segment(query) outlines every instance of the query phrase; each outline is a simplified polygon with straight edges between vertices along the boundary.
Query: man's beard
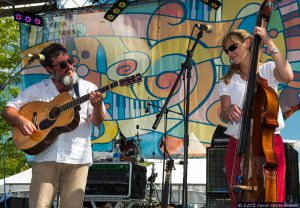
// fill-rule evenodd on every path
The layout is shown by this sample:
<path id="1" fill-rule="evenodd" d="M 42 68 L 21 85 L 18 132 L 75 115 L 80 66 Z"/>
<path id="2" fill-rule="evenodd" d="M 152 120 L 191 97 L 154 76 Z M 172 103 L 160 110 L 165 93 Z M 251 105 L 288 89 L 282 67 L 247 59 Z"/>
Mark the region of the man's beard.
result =
<path id="1" fill-rule="evenodd" d="M 79 78 L 76 72 L 75 73 L 74 71 L 73 76 L 67 75 L 65 75 L 61 77 L 56 77 L 55 75 L 55 79 L 64 85 L 68 87 L 72 87 L 78 80 Z"/>

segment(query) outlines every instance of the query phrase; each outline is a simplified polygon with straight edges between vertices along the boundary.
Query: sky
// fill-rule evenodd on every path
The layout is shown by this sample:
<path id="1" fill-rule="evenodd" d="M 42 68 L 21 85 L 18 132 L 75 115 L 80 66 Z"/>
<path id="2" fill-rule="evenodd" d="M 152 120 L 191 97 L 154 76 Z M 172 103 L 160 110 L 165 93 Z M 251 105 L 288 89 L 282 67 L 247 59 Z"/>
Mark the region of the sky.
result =
<path id="1" fill-rule="evenodd" d="M 282 134 L 283 139 L 290 140 L 296 140 L 300 141 L 300 136 L 299 132 L 300 128 L 300 119 L 299 121 L 300 115 L 300 111 L 296 111 L 293 115 L 286 120 L 285 121 L 285 127 L 281 132 L 281 136 Z"/>

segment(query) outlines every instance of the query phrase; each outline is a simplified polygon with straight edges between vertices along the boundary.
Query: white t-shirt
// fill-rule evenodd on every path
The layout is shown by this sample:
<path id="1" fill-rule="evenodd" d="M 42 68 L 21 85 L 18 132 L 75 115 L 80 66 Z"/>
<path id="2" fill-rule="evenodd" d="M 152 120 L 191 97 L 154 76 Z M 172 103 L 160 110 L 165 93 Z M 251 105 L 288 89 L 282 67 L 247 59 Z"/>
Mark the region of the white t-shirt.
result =
<path id="1" fill-rule="evenodd" d="M 91 115 L 93 108 L 89 100 L 80 105 L 81 110 L 79 111 L 80 115 L 80 121 L 78 126 L 74 130 L 65 133 L 61 133 L 49 147 L 41 153 L 34 156 L 33 162 L 54 161 L 61 163 L 78 164 L 92 164 L 92 154 L 90 136 L 90 131 L 91 125 L 89 117 Z M 12 106 L 18 110 L 25 104 L 29 102 L 38 101 L 48 102 L 58 95 L 59 93 L 51 79 L 45 79 L 29 87 L 19 94 L 18 96 L 7 103 L 7 106 Z M 79 89 L 79 95 L 82 96 L 87 94 L 98 89 L 97 86 L 92 83 L 82 79 L 78 79 Z M 76 98 L 76 94 L 73 89 L 68 92 L 72 97 Z M 102 102 L 104 113 L 106 112 L 104 104 Z"/>
<path id="2" fill-rule="evenodd" d="M 243 80 L 240 76 L 239 74 L 234 74 L 231 79 L 230 83 L 229 84 L 225 84 L 224 80 L 219 81 L 219 92 L 220 96 L 225 95 L 231 96 L 230 97 L 231 101 L 231 105 L 232 104 L 239 106 L 241 110 L 243 106 L 245 92 L 247 85 L 247 81 Z M 275 62 L 272 61 L 270 62 L 265 63 L 259 67 L 259 74 L 260 76 L 268 81 L 268 86 L 272 87 L 275 91 L 276 92 L 277 92 L 277 88 L 279 83 L 274 76 Z M 241 123 L 235 124 L 237 123 L 232 123 L 231 125 L 229 122 L 227 130 L 224 133 L 238 139 L 239 137 L 240 127 Z M 285 125 L 284 122 L 281 109 L 279 105 L 278 120 L 277 118 L 279 125 L 276 129 L 274 133 L 279 134 L 281 129 L 283 129 Z"/>

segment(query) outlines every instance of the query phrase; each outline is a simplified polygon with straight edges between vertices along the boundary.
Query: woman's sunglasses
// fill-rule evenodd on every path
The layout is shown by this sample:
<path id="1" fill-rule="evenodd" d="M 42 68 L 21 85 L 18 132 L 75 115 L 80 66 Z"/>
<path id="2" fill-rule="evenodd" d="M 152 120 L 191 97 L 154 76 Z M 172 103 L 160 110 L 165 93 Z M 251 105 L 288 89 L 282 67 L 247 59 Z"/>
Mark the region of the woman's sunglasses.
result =
<path id="1" fill-rule="evenodd" d="M 227 49 L 223 50 L 226 52 L 227 55 L 229 50 L 230 51 L 232 52 L 235 51 L 238 47 L 238 45 L 237 44 L 234 44 L 230 45 Z"/>
<path id="2" fill-rule="evenodd" d="M 55 65 L 50 65 L 53 67 L 54 66 L 58 66 L 63 69 L 67 67 L 68 64 L 70 64 L 70 65 L 74 63 L 74 60 L 71 56 L 67 61 L 61 62 L 60 63 Z"/>

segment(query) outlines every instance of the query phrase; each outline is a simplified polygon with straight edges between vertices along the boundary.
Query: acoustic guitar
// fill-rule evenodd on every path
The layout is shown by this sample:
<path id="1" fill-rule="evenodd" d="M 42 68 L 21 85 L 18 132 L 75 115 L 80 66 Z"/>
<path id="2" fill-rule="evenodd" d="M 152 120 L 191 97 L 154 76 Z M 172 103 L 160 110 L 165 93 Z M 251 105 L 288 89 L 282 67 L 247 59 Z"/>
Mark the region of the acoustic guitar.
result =
<path id="1" fill-rule="evenodd" d="M 37 129 L 37 131 L 31 135 L 26 136 L 19 130 L 18 126 L 14 126 L 12 131 L 13 135 L 13 139 L 15 144 L 17 148 L 23 151 L 28 154 L 32 155 L 39 154 L 50 146 L 61 133 L 68 132 L 74 130 L 78 126 L 80 119 L 79 111 L 80 103 L 81 104 L 89 100 L 89 94 L 74 99 L 69 93 L 65 92 L 61 93 L 52 100 L 48 102 L 44 102 L 38 101 L 31 102 L 23 106 L 19 111 L 21 115 L 33 122 Z M 134 83 L 138 83 L 142 81 L 140 73 L 132 76 L 127 77 L 109 84 L 97 90 L 103 93 L 114 88 L 118 86 L 127 86 Z"/>
<path id="2" fill-rule="evenodd" d="M 162 196 L 161 205 L 155 207 L 158 208 L 172 208 L 176 207 L 168 203 L 169 193 L 170 181 L 170 177 L 172 169 L 174 166 L 174 160 L 170 159 L 172 160 L 168 160 L 166 164 L 166 174 L 165 178 L 164 185 L 162 192 Z"/>

